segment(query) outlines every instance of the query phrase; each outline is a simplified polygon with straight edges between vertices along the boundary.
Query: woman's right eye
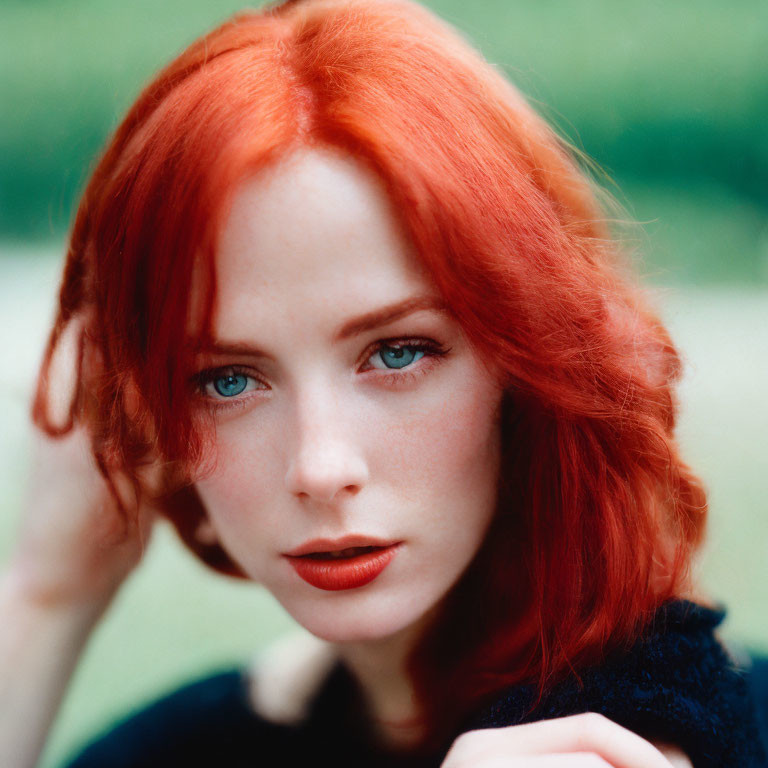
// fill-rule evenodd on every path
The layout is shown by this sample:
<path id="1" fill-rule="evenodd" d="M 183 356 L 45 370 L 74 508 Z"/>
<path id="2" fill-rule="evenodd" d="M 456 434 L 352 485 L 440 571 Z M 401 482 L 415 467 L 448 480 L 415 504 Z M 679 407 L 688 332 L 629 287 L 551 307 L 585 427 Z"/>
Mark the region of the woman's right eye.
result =
<path id="1" fill-rule="evenodd" d="M 215 403 L 214 407 L 221 405 L 229 405 L 224 401 L 236 399 L 240 395 L 258 389 L 259 382 L 245 371 L 235 367 L 207 370 L 200 372 L 197 376 L 199 391 Z"/>

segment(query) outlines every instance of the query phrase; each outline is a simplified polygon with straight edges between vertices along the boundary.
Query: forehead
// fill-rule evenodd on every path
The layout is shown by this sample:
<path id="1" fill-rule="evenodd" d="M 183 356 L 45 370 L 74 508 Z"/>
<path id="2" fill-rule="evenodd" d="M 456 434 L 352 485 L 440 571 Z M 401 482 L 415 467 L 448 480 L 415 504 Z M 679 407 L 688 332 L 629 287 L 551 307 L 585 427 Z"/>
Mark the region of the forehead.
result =
<path id="1" fill-rule="evenodd" d="M 359 160 L 334 150 L 303 149 L 246 181 L 238 187 L 217 248 L 218 309 L 213 325 L 219 333 L 226 333 L 231 325 L 242 326 L 245 317 L 261 319 L 273 314 L 314 315 L 319 323 L 325 317 L 335 324 L 342 313 L 361 311 L 419 293 L 434 293 L 431 283 L 401 227 L 380 179 Z"/>

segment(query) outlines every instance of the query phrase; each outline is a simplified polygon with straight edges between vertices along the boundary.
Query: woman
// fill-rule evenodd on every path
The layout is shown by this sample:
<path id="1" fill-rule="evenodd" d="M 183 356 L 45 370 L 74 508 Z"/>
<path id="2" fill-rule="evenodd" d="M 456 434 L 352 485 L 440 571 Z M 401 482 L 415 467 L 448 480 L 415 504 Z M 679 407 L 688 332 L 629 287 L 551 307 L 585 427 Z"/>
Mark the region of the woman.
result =
<path id="1" fill-rule="evenodd" d="M 245 675 L 219 676 L 187 686 L 134 717 L 85 752 L 73 765 L 250 765 L 269 752 L 294 765 L 326 752 L 341 764 L 578 766 L 757 765 L 763 757 L 743 680 L 712 633 L 723 614 L 695 602 L 688 567 L 705 525 L 706 494 L 677 453 L 673 435 L 679 359 L 669 337 L 627 275 L 589 184 L 560 142 L 510 84 L 444 23 L 411 2 L 306 0 L 238 16 L 190 46 L 147 87 L 113 136 L 83 196 L 72 233 L 56 319 L 32 407 L 35 424 L 60 441 L 40 440 L 40 478 L 31 492 L 24 531 L 2 585 L 7 634 L 2 662 L 12 709 L 4 719 L 5 766 L 33 763 L 84 641 L 141 555 L 157 513 L 168 517 L 193 553 L 221 572 L 263 583 L 315 640 L 286 657 L 281 647 Z M 75 379 L 64 407 L 68 353 Z M 100 473 L 83 458 L 87 440 Z"/>

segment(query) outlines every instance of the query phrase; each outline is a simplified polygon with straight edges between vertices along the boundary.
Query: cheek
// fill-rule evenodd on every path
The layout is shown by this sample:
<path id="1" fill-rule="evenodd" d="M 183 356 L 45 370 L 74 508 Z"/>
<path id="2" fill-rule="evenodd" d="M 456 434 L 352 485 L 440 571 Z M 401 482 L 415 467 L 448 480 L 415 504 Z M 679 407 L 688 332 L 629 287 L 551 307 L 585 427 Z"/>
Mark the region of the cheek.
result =
<path id="1" fill-rule="evenodd" d="M 419 408 L 408 409 L 408 418 L 398 419 L 396 428 L 389 431 L 377 457 L 376 474 L 390 494 L 391 507 L 404 511 L 400 521 L 404 534 L 414 545 L 413 551 L 419 553 L 417 560 L 409 562 L 412 578 L 438 594 L 457 579 L 480 548 L 497 507 L 499 464 L 501 452 L 501 432 L 498 415 L 501 394 L 495 395 L 489 386 L 455 378 L 448 385 L 432 392 L 433 397 L 420 398 Z"/>
<path id="2" fill-rule="evenodd" d="M 459 493 L 460 497 L 472 496 L 479 502 L 478 491 L 493 483 L 497 475 L 501 436 L 497 415 L 500 394 L 468 383 L 463 387 L 450 387 L 433 393 L 433 397 L 420 399 L 418 408 L 409 409 L 407 418 L 398 419 L 387 431 L 387 439 L 381 446 L 380 460 L 388 467 L 388 472 L 406 479 L 416 488 L 443 496 Z"/>
<path id="3" fill-rule="evenodd" d="M 216 441 L 215 461 L 212 471 L 197 481 L 196 486 L 201 497 L 212 518 L 230 522 L 242 517 L 242 510 L 269 510 L 268 500 L 275 498 L 275 484 L 277 475 L 273 466 L 274 452 L 268 450 L 269 438 L 262 428 L 258 430 L 249 425 L 247 418 L 220 425 Z"/>

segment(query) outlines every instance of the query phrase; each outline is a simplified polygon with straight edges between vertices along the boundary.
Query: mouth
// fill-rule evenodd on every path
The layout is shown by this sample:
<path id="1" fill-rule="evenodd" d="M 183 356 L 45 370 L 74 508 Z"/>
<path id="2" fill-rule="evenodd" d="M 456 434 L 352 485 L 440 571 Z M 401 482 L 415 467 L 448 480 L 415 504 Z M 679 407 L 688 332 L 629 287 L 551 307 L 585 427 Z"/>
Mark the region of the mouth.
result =
<path id="1" fill-rule="evenodd" d="M 332 591 L 355 589 L 365 586 L 378 577 L 391 562 L 403 542 L 395 542 L 388 544 L 373 544 L 350 546 L 333 549 L 319 549 L 284 555 L 298 576 L 313 587 L 323 590 Z M 304 551 L 310 547 L 306 546 L 299 549 Z M 318 545 L 310 542 L 311 547 Z"/>

